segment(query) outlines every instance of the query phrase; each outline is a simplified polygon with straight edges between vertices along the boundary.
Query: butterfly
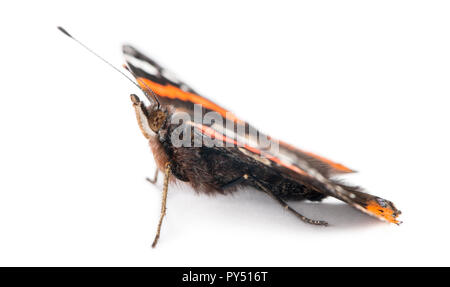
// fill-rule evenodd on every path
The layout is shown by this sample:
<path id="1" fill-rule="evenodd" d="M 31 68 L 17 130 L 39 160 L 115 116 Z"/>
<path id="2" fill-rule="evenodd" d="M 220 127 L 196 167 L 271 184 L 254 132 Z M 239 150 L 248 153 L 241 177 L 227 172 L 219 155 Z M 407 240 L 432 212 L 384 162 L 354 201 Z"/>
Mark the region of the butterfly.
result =
<path id="1" fill-rule="evenodd" d="M 354 172 L 350 168 L 315 154 L 297 148 L 282 141 L 278 141 L 278 149 L 273 151 L 261 146 L 251 136 L 248 128 L 243 136 L 235 136 L 236 130 L 224 129 L 224 124 L 189 123 L 203 135 L 215 138 L 227 143 L 235 143 L 236 147 L 173 147 L 168 139 L 160 135 L 167 135 L 174 128 L 167 124 L 161 124 L 160 128 L 148 133 L 147 123 L 152 121 L 151 114 L 155 112 L 156 103 L 146 107 L 136 96 L 133 100 L 139 124 L 145 136 L 149 139 L 156 162 L 161 170 L 168 164 L 172 176 L 179 180 L 190 183 L 195 190 L 208 193 L 227 193 L 235 191 L 236 187 L 249 186 L 266 193 L 305 222 L 324 226 L 327 222 L 309 219 L 297 212 L 285 202 L 291 200 L 304 200 L 319 201 L 328 196 L 334 197 L 368 214 L 391 223 L 401 223 L 396 219 L 401 212 L 390 201 L 363 192 L 360 188 L 344 184 L 332 178 L 336 175 Z M 204 112 L 215 112 L 229 120 L 237 122 L 246 127 L 252 127 L 247 123 L 242 121 L 233 114 L 212 101 L 200 95 L 191 87 L 155 61 L 131 46 L 125 45 L 123 49 L 127 67 L 132 73 L 143 90 L 155 93 L 161 107 L 157 111 L 166 110 L 166 120 L 179 110 L 193 113 L 195 105 L 201 105 Z"/>
<path id="2" fill-rule="evenodd" d="M 348 185 L 336 178 L 339 174 L 345 174 L 355 172 L 346 166 L 310 152 L 305 151 L 264 134 L 226 109 L 198 93 L 191 87 L 155 61 L 129 45 L 124 45 L 122 49 L 126 64 L 124 66 L 135 78 L 134 84 L 141 89 L 150 104 L 147 104 L 134 94 L 130 96 L 141 132 L 149 142 L 157 167 L 154 179 L 147 179 L 153 183 L 157 181 L 158 170 L 164 174 L 163 195 L 161 211 L 156 234 L 152 246 L 155 247 L 159 239 L 166 208 L 168 188 L 171 181 L 181 181 L 190 184 L 196 192 L 212 194 L 230 194 L 241 188 L 252 188 L 264 193 L 306 223 L 317 225 L 328 225 L 325 221 L 310 219 L 291 207 L 287 202 L 300 200 L 319 201 L 330 196 L 342 201 L 365 213 L 390 223 L 401 224 L 397 218 L 401 213 L 391 201 L 366 193 L 359 187 Z M 57 27 L 66 35 L 73 38 L 64 28 Z M 84 44 L 74 39 L 89 50 Z"/>

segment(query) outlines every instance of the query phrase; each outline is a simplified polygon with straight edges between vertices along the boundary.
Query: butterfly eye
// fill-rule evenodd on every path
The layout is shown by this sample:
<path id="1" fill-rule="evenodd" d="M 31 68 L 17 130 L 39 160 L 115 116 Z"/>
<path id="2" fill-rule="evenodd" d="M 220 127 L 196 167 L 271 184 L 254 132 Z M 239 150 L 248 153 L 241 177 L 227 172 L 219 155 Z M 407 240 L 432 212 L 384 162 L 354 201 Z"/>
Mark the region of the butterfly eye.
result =
<path id="1" fill-rule="evenodd" d="M 166 118 L 166 113 L 160 109 L 156 109 L 149 112 L 148 121 L 150 127 L 154 132 L 158 132 L 165 122 Z"/>

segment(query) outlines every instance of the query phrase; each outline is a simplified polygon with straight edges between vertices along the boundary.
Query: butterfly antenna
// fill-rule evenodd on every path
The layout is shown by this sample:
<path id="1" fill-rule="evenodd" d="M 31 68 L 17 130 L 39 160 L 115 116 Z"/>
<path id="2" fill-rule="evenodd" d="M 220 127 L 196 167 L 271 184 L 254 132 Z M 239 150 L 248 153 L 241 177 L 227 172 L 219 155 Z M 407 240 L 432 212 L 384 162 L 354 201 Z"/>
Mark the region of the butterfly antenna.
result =
<path id="1" fill-rule="evenodd" d="M 123 72 L 116 67 L 91 49 L 74 37 L 62 27 L 58 26 L 57 29 L 67 36 L 72 39 L 91 53 L 104 62 L 128 79 L 131 82 L 143 92 L 146 97 L 152 104 L 154 103 L 158 104 L 159 108 L 160 104 L 155 94 L 152 89 L 145 85 L 148 90 L 152 93 L 152 97 L 134 81 L 128 76 Z"/>

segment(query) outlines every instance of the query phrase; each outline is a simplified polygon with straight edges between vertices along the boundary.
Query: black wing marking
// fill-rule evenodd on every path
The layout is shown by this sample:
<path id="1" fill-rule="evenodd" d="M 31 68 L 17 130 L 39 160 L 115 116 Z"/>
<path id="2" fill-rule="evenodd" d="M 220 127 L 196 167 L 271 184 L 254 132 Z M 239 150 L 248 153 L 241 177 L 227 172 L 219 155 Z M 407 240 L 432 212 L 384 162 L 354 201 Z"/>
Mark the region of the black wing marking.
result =
<path id="1" fill-rule="evenodd" d="M 197 92 L 184 82 L 178 79 L 172 72 L 165 68 L 164 68 L 155 61 L 142 53 L 133 47 L 129 45 L 123 45 L 122 50 L 124 55 L 128 66 L 133 73 L 138 77 L 146 78 L 154 82 L 158 83 L 162 85 L 171 85 L 179 88 L 184 91 L 192 93 L 199 94 Z"/>

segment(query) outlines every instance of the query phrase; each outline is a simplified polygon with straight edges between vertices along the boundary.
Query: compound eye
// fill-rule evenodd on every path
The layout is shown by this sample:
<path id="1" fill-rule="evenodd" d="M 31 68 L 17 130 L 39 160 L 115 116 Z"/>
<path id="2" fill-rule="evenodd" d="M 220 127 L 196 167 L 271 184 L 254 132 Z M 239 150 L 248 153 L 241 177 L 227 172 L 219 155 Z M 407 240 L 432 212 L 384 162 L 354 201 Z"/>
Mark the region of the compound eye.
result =
<path id="1" fill-rule="evenodd" d="M 150 114 L 148 118 L 149 125 L 150 127 L 154 132 L 158 132 L 164 123 L 166 119 L 166 115 L 162 110 L 158 109 L 157 110 L 153 110 Z"/>

